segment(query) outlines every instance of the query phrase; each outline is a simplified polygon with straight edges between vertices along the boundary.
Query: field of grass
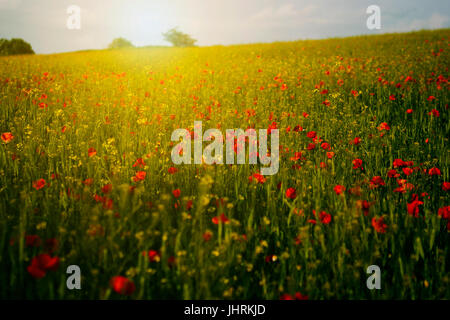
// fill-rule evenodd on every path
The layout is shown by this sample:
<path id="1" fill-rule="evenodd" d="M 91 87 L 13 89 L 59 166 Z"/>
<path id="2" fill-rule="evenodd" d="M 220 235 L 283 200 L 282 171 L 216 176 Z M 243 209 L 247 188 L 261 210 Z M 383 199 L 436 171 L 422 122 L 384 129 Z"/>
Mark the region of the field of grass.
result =
<path id="1" fill-rule="evenodd" d="M 0 297 L 34 299 L 345 299 L 450 299 L 449 102 L 449 29 L 352 38 L 201 48 L 148 48 L 0 58 L 0 275 Z M 273 176 L 259 176 L 260 165 L 173 165 L 171 133 L 178 128 L 193 129 L 194 121 L 201 121 L 205 129 L 279 128 L 280 139 L 280 170 Z M 78 265 L 81 270 L 81 290 L 68 290 L 66 284 L 68 265 Z M 381 271 L 381 290 L 368 290 L 366 268 L 377 264 Z"/>

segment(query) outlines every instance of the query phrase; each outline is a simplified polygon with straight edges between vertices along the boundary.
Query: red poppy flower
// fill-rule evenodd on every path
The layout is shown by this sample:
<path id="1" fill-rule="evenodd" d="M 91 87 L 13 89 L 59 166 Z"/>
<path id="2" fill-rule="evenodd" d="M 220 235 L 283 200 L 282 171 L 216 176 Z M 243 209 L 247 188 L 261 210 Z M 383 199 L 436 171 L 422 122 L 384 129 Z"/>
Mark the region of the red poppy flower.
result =
<path id="1" fill-rule="evenodd" d="M 204 231 L 203 238 L 205 242 L 206 242 L 210 240 L 212 236 L 212 232 L 210 231 L 206 231 L 205 233 Z"/>
<path id="2" fill-rule="evenodd" d="M 361 138 L 359 137 L 355 137 L 353 141 L 352 140 L 352 144 L 356 145 L 360 144 L 361 140 Z"/>
<path id="3" fill-rule="evenodd" d="M 133 282 L 127 278 L 122 276 L 115 276 L 110 280 L 110 284 L 113 290 L 119 294 L 124 295 L 131 295 L 135 290 L 135 286 Z"/>
<path id="4" fill-rule="evenodd" d="M 346 189 L 345 186 L 341 185 L 336 185 L 334 188 L 335 193 L 338 195 L 342 194 Z"/>
<path id="5" fill-rule="evenodd" d="M 84 185 L 89 186 L 93 184 L 93 180 L 92 178 L 88 178 L 83 181 L 82 182 Z"/>
<path id="6" fill-rule="evenodd" d="M 216 224 L 222 223 L 227 224 L 229 223 L 229 219 L 226 217 L 224 213 L 223 213 L 219 216 L 213 217 L 212 220 L 213 223 Z"/>
<path id="7" fill-rule="evenodd" d="M 297 190 L 293 188 L 289 188 L 286 190 L 286 194 L 285 194 L 288 199 L 295 199 L 297 196 L 296 191 Z"/>
<path id="8" fill-rule="evenodd" d="M 393 162 L 393 167 L 395 168 L 404 167 L 402 166 L 407 166 L 407 163 L 401 159 L 395 159 Z"/>
<path id="9" fill-rule="evenodd" d="M 101 190 L 104 194 L 106 194 L 110 192 L 111 192 L 112 188 L 112 184 L 107 184 L 103 186 Z"/>
<path id="10" fill-rule="evenodd" d="M 420 207 L 419 206 L 423 205 L 423 202 L 418 200 L 418 195 L 413 193 L 412 200 L 410 203 L 407 203 L 407 208 L 408 214 L 412 216 L 417 217 L 419 216 Z"/>
<path id="11" fill-rule="evenodd" d="M 43 278 L 46 274 L 46 272 L 45 271 L 38 268 L 34 266 L 30 265 L 27 267 L 27 271 L 31 274 L 30 275 L 37 279 Z"/>
<path id="12" fill-rule="evenodd" d="M 170 167 L 168 170 L 169 175 L 170 174 L 173 174 L 177 172 L 178 170 L 178 169 L 174 167 Z"/>
<path id="13" fill-rule="evenodd" d="M 445 191 L 449 191 L 450 189 L 450 182 L 443 182 L 442 186 L 442 190 Z"/>
<path id="14" fill-rule="evenodd" d="M 144 171 L 137 171 L 134 177 L 133 176 L 133 181 L 135 182 L 139 181 L 144 180 L 146 176 L 146 172 Z"/>
<path id="15" fill-rule="evenodd" d="M 143 257 L 148 256 L 150 262 L 159 262 L 160 260 L 160 256 L 158 252 L 154 250 L 150 250 L 147 253 L 146 251 L 142 252 L 142 255 L 145 256 Z"/>
<path id="16" fill-rule="evenodd" d="M 324 212 L 326 211 L 321 211 L 319 214 L 319 218 L 322 223 L 325 224 L 329 224 L 331 221 L 331 214 Z"/>
<path id="17" fill-rule="evenodd" d="M 378 129 L 379 131 L 386 130 L 386 131 L 390 130 L 390 126 L 385 122 L 383 122 L 379 125 Z"/>
<path id="18" fill-rule="evenodd" d="M 292 157 L 289 159 L 293 161 L 297 161 L 301 159 L 302 159 L 302 152 L 295 152 L 294 155 L 294 157 Z"/>
<path id="19" fill-rule="evenodd" d="M 193 201 L 192 200 L 188 200 L 186 203 L 186 210 L 188 210 L 188 211 L 192 208 L 193 204 Z"/>
<path id="20" fill-rule="evenodd" d="M 363 161 L 362 160 L 358 158 L 359 159 L 355 159 L 352 161 L 353 167 L 354 170 L 361 168 L 359 169 L 363 169 L 362 165 Z"/>
<path id="21" fill-rule="evenodd" d="M 383 179 L 379 176 L 375 176 L 371 179 L 370 183 L 370 187 L 372 188 L 376 188 L 380 186 L 385 186 L 385 183 Z"/>
<path id="22" fill-rule="evenodd" d="M 441 175 L 441 173 L 440 169 L 439 169 L 435 167 L 430 169 L 429 169 L 428 173 L 430 176 L 435 175 Z"/>
<path id="23" fill-rule="evenodd" d="M 148 255 L 150 262 L 155 262 L 159 261 L 160 257 L 160 256 L 158 252 L 154 250 L 150 250 L 148 253 Z"/>
<path id="24" fill-rule="evenodd" d="M 432 115 L 436 117 L 437 119 L 439 116 L 440 115 L 438 110 L 434 109 L 432 110 L 429 112 L 428 111 L 428 115 L 432 116 L 430 115 Z"/>
<path id="25" fill-rule="evenodd" d="M 96 149 L 91 147 L 91 148 L 88 149 L 88 156 L 91 157 L 95 156 L 97 152 Z"/>
<path id="26" fill-rule="evenodd" d="M 172 193 L 176 199 L 177 198 L 179 197 L 181 193 L 180 189 L 176 189 L 172 191 Z"/>
<path id="27" fill-rule="evenodd" d="M 316 146 L 315 143 L 309 143 L 307 147 L 307 150 L 314 150 Z"/>
<path id="28" fill-rule="evenodd" d="M 324 143 L 321 144 L 322 149 L 326 150 L 330 150 L 330 148 L 331 148 L 329 143 L 324 142 Z"/>
<path id="29" fill-rule="evenodd" d="M 406 167 L 402 169 L 403 173 L 407 176 L 408 176 L 413 173 L 413 169 L 409 168 L 410 167 Z"/>
<path id="30" fill-rule="evenodd" d="M 113 207 L 113 200 L 107 197 L 106 196 L 102 197 L 96 194 L 95 193 L 94 198 L 96 202 L 101 202 L 103 204 L 103 208 L 106 209 L 112 209 Z"/>
<path id="31" fill-rule="evenodd" d="M 280 300 L 294 300 L 294 297 L 293 299 L 292 295 L 285 293 L 280 296 Z"/>
<path id="32" fill-rule="evenodd" d="M 332 159 L 334 157 L 335 153 L 333 152 L 327 152 L 327 157 L 328 159 Z"/>
<path id="33" fill-rule="evenodd" d="M 387 226 L 384 222 L 384 218 L 383 217 L 377 218 L 378 217 L 373 217 L 372 220 L 372 225 L 374 228 L 376 232 L 381 233 L 385 233 L 387 228 Z"/>
<path id="34" fill-rule="evenodd" d="M 33 187 L 37 190 L 39 190 L 45 187 L 46 185 L 46 181 L 44 179 L 40 179 L 38 180 L 33 182 Z"/>
<path id="35" fill-rule="evenodd" d="M 316 133 L 315 131 L 310 131 L 307 133 L 307 137 L 313 139 L 315 138 L 317 134 Z"/>
<path id="36" fill-rule="evenodd" d="M 11 132 L 4 132 L 6 133 L 2 133 L 1 138 L 5 143 L 9 143 L 14 137 Z"/>
<path id="37" fill-rule="evenodd" d="M 59 258 L 57 257 L 52 257 L 48 254 L 41 254 L 37 256 L 36 256 L 32 259 L 31 264 L 27 267 L 27 271 L 35 278 L 41 278 L 45 276 L 47 271 L 56 271 L 59 265 Z"/>
<path id="38" fill-rule="evenodd" d="M 249 183 L 250 183 L 255 180 L 257 183 L 264 184 L 266 182 L 266 178 L 262 175 L 258 173 L 255 173 L 248 178 L 249 179 Z"/>
<path id="39" fill-rule="evenodd" d="M 444 219 L 450 219 L 450 206 L 446 206 L 446 207 L 439 208 L 438 211 L 438 216 Z"/>
<path id="40" fill-rule="evenodd" d="M 277 128 L 277 123 L 275 122 L 273 122 L 269 125 L 268 130 L 268 134 L 271 134 L 272 130 L 278 129 Z"/>
<path id="41" fill-rule="evenodd" d="M 414 185 L 410 183 L 409 183 L 404 179 L 398 179 L 397 182 L 399 186 L 399 187 L 393 190 L 394 192 L 405 193 L 410 190 L 414 189 Z"/>
<path id="42" fill-rule="evenodd" d="M 438 216 L 442 218 L 443 219 L 450 219 L 450 206 L 446 206 L 446 207 L 439 208 L 438 212 Z"/>
<path id="43" fill-rule="evenodd" d="M 306 295 L 301 294 L 300 292 L 296 292 L 295 295 L 295 300 L 308 300 L 308 296 Z"/>
<path id="44" fill-rule="evenodd" d="M 146 165 L 143 159 L 142 158 L 138 158 L 133 165 L 133 167 L 137 167 L 137 166 L 141 168 L 142 168 Z"/>
<path id="45" fill-rule="evenodd" d="M 394 169 L 390 169 L 392 170 L 389 170 L 387 174 L 389 178 L 396 178 L 400 177 L 400 174 Z"/>

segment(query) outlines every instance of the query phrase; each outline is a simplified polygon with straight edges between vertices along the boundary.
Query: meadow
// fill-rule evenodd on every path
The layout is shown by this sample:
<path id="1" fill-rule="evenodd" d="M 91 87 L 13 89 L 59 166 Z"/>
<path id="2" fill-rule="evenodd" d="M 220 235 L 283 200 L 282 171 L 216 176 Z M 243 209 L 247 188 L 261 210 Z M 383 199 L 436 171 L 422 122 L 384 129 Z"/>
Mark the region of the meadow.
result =
<path id="1" fill-rule="evenodd" d="M 409 33 L 263 44 L 183 48 L 139 48 L 0 58 L 0 297 L 4 299 L 412 299 L 450 299 L 449 103 L 449 29 Z M 260 175 L 260 165 L 173 164 L 171 133 L 180 127 L 192 131 L 194 121 L 202 121 L 204 128 L 279 130 L 280 166 L 276 175 Z M 79 265 L 81 272 L 81 289 L 68 290 L 66 283 L 68 265 Z M 368 290 L 366 268 L 376 264 L 381 270 L 381 290 Z"/>

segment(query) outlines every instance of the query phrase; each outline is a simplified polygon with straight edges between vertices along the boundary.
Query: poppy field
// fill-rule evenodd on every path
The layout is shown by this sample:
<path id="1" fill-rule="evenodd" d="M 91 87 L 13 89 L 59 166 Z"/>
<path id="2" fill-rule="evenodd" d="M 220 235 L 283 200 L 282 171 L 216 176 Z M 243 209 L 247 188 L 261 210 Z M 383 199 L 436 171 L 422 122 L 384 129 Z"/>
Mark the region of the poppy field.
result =
<path id="1" fill-rule="evenodd" d="M 263 44 L 182 48 L 136 48 L 0 58 L 0 299 L 434 299 L 450 299 L 449 102 L 449 29 L 409 33 Z M 203 129 L 258 129 L 279 130 L 279 171 L 273 175 L 260 175 L 260 164 L 173 164 L 171 132 L 182 127 L 193 133 L 194 121 L 202 121 Z M 368 266 L 377 265 L 381 273 L 381 290 L 367 288 Z M 80 266 L 81 289 L 67 289 L 68 266 Z"/>

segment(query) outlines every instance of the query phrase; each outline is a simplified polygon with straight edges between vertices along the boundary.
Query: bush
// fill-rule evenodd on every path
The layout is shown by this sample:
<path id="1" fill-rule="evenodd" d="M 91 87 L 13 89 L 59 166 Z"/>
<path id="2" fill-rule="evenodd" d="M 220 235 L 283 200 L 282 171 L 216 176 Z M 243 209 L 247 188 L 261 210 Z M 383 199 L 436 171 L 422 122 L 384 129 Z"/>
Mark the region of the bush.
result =
<path id="1" fill-rule="evenodd" d="M 4 39 L 0 39 L 0 55 L 4 56 L 7 55 L 31 54 L 35 53 L 32 48 L 30 44 L 19 38 L 14 38 L 10 40 Z"/>
<path id="2" fill-rule="evenodd" d="M 128 40 L 120 37 L 113 40 L 108 47 L 110 49 L 114 49 L 127 48 L 134 47 L 134 45 Z"/>

